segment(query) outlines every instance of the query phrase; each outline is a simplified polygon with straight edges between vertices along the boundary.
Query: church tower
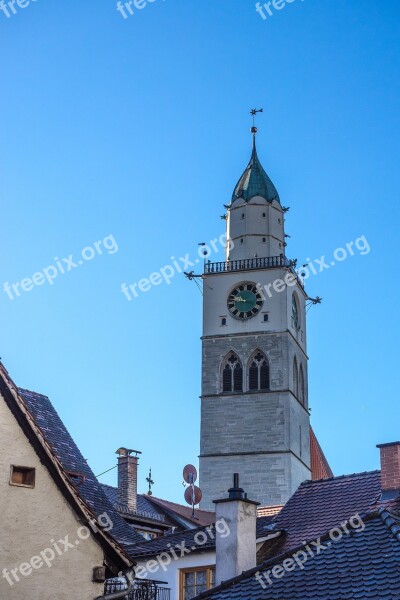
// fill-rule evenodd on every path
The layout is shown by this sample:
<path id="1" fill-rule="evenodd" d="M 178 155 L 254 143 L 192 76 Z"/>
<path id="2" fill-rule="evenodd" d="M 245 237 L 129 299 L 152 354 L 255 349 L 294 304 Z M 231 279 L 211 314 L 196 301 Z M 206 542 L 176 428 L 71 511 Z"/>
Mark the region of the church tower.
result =
<path id="1" fill-rule="evenodd" d="M 206 263 L 204 275 L 202 357 L 200 483 L 203 493 L 202 509 L 214 509 L 213 500 L 222 498 L 230 486 L 233 473 L 239 473 L 241 485 L 252 499 L 260 502 L 262 506 L 284 504 L 303 480 L 310 479 L 310 424 L 308 408 L 306 329 L 306 295 L 301 279 L 294 269 L 295 263 L 285 257 L 285 210 L 282 206 L 278 192 L 260 163 L 256 148 L 256 128 L 252 127 L 253 147 L 250 161 L 235 188 L 227 212 L 226 224 L 227 228 L 226 261 Z"/>

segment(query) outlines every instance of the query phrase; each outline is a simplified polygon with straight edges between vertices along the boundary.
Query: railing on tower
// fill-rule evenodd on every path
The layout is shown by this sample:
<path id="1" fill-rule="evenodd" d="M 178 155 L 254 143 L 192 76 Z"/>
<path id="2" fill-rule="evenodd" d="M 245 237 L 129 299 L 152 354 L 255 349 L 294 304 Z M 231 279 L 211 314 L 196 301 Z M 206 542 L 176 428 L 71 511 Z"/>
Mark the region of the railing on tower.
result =
<path id="1" fill-rule="evenodd" d="M 289 260 L 282 254 L 278 256 L 247 259 L 226 261 L 224 262 L 209 262 L 205 264 L 205 274 L 228 272 L 246 270 L 252 270 L 266 268 L 293 267 L 294 265 L 294 261 Z"/>
<path id="2" fill-rule="evenodd" d="M 278 256 L 236 260 L 220 262 L 210 262 L 205 263 L 204 274 L 211 274 L 233 272 L 254 270 L 272 268 L 286 268 L 290 270 L 296 278 L 300 285 L 304 288 L 304 282 L 298 271 L 296 270 L 297 262 L 296 260 L 291 260 L 282 254 Z"/>

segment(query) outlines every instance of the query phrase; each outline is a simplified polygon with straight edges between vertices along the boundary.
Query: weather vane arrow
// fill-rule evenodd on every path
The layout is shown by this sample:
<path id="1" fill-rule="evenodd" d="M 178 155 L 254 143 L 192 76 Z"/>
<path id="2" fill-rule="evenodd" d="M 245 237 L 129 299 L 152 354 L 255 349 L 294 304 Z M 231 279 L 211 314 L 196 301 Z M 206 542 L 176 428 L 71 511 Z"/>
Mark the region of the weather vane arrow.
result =
<path id="1" fill-rule="evenodd" d="M 251 109 L 250 113 L 252 117 L 253 124 L 252 129 L 252 133 L 256 133 L 257 132 L 257 128 L 255 126 L 255 119 L 257 114 L 259 113 L 263 113 L 264 111 L 264 109 L 262 108 L 258 109 L 254 108 L 255 109 Z"/>

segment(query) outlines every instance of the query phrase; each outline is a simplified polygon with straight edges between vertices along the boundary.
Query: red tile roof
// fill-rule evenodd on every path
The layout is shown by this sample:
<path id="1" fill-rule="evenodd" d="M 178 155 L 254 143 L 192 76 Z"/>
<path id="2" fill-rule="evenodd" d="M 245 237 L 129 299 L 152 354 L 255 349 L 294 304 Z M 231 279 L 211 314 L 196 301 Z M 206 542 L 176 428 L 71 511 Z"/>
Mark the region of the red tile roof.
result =
<path id="1" fill-rule="evenodd" d="M 198 509 L 195 509 L 195 517 L 192 516 L 192 509 L 191 507 L 172 502 L 152 496 L 147 496 L 148 501 L 152 502 L 166 511 L 175 514 L 196 525 L 197 527 L 202 526 L 206 526 L 215 523 L 215 512 Z"/>
<path id="2" fill-rule="evenodd" d="M 258 507 L 257 513 L 259 518 L 260 517 L 269 516 L 274 516 L 278 514 L 282 509 L 284 505 L 269 505 L 271 506 L 266 506 Z"/>
<path id="3" fill-rule="evenodd" d="M 333 477 L 333 473 L 311 426 L 310 429 L 310 447 L 311 469 L 312 480 L 327 479 Z"/>

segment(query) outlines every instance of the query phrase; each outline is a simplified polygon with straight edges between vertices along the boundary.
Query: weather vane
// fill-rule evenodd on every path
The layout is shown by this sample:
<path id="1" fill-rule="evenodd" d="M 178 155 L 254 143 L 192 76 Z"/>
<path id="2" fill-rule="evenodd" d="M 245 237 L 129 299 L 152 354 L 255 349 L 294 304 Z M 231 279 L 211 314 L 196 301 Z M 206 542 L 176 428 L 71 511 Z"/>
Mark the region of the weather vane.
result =
<path id="1" fill-rule="evenodd" d="M 148 478 L 147 476 L 146 480 L 149 485 L 148 495 L 152 495 L 152 485 L 154 485 L 154 481 L 152 479 L 152 471 L 150 467 Z"/>
<path id="2" fill-rule="evenodd" d="M 255 108 L 251 110 L 250 113 L 252 115 L 252 119 L 253 125 L 251 129 L 251 131 L 253 134 L 257 133 L 257 128 L 255 125 L 255 120 L 257 113 L 263 113 L 263 108 L 259 109 L 255 109 Z"/>

